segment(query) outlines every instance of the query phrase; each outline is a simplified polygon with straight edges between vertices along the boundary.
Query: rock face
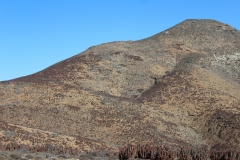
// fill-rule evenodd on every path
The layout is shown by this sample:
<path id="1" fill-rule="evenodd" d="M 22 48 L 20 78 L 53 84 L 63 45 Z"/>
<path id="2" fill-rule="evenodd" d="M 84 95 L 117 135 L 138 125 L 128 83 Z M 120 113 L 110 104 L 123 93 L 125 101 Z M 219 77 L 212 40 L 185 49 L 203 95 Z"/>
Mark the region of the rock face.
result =
<path id="1" fill-rule="evenodd" d="M 8 81 L 0 82 L 0 121 L 6 125 L 16 125 L 22 129 L 27 128 L 28 133 L 30 128 L 74 138 L 81 137 L 89 141 L 87 148 L 110 148 L 114 150 L 129 143 L 136 144 L 164 144 L 172 146 L 193 146 L 206 145 L 210 148 L 219 148 L 240 147 L 240 32 L 228 25 L 212 20 L 187 20 L 151 37 L 139 41 L 115 42 L 94 46 L 79 54 L 51 66 L 40 72 Z M 6 139 L 7 127 L 1 127 L 1 139 Z M 78 145 L 74 142 L 74 147 L 80 150 L 84 148 L 82 141 Z M 14 136 L 24 137 L 24 132 L 15 132 Z M 11 137 L 2 144 L 3 148 L 11 141 Z M 32 145 L 41 145 L 46 141 L 39 141 Z M 62 143 L 58 144 L 71 146 L 70 143 Z M 17 143 L 22 143 L 20 139 Z"/>

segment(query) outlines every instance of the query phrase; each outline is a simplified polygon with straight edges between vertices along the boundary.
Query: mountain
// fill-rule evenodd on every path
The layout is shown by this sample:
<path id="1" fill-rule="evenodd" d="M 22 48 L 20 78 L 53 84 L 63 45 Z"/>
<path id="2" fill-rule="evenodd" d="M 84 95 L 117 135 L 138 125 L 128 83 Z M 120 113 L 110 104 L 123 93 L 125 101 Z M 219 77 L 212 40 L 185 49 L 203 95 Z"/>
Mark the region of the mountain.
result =
<path id="1" fill-rule="evenodd" d="M 85 51 L 70 58 L 55 64 L 41 71 L 31 75 L 7 81 L 0 82 L 0 137 L 1 141 L 0 148 L 12 150 L 22 146 L 29 148 L 52 145 L 79 151 L 98 150 L 108 150 L 117 151 L 119 147 L 129 144 L 147 144 L 194 147 L 204 145 L 211 149 L 226 149 L 240 147 L 240 32 L 229 25 L 213 20 L 186 20 L 169 29 L 145 39 L 137 41 L 124 41 L 107 43 L 91 47 Z M 71 143 L 67 143 L 68 139 Z"/>

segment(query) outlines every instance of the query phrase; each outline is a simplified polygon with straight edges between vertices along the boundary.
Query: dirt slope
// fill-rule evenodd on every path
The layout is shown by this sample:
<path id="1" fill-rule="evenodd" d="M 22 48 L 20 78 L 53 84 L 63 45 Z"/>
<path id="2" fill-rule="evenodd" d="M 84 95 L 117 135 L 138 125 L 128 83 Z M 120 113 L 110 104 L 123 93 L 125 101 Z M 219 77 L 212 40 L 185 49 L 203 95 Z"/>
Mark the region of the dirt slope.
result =
<path id="1" fill-rule="evenodd" d="M 17 125 L 23 128 L 31 128 L 71 137 L 82 137 L 99 146 L 116 150 L 121 146 L 128 143 L 159 144 L 190 146 L 206 145 L 210 148 L 219 148 L 240 147 L 240 36 L 240 32 L 228 25 L 212 20 L 186 20 L 173 27 L 153 36 L 139 41 L 115 42 L 94 46 L 79 54 L 51 66 L 44 70 L 34 74 L 8 81 L 0 82 L 0 121 L 12 125 Z M 66 147 L 72 144 L 65 143 Z M 94 147 L 98 150 L 102 147 Z M 82 144 L 78 143 L 80 149 Z"/>

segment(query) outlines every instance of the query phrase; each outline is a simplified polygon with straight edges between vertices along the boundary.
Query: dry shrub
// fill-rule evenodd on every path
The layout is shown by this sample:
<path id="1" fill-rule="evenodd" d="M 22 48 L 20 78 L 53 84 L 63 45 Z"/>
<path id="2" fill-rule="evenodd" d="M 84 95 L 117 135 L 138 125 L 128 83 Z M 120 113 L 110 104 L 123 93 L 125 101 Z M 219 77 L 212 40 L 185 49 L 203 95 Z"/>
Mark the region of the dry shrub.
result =
<path id="1" fill-rule="evenodd" d="M 204 160 L 208 159 L 209 155 L 209 154 L 208 150 L 206 146 L 202 146 L 197 148 L 192 148 L 184 147 L 180 148 L 175 148 L 164 146 L 143 145 L 142 145 L 128 145 L 121 148 L 120 147 L 119 155 L 119 159 L 121 160 L 125 160 L 131 158 L 138 158 L 156 160 L 176 160 L 174 159 L 183 160 Z"/>

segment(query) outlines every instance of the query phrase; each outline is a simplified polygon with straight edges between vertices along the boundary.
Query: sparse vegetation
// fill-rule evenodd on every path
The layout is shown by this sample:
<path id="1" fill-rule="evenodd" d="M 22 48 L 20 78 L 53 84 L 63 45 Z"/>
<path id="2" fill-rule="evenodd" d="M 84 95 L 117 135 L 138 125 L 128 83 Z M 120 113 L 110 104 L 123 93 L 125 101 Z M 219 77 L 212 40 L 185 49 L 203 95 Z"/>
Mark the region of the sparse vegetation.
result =
<path id="1" fill-rule="evenodd" d="M 139 158 L 155 160 L 173 160 L 177 159 L 181 160 L 196 159 L 207 159 L 208 155 L 208 151 L 206 147 L 202 146 L 196 149 L 192 148 L 175 148 L 164 146 L 144 145 L 127 145 L 120 149 L 119 155 L 119 159 L 121 160 L 125 160 L 131 158 Z"/>
<path id="2" fill-rule="evenodd" d="M 51 66 L 35 74 L 0 83 L 0 149 L 7 152 L 13 152 L 17 150 L 26 150 L 33 153 L 42 153 L 55 154 L 59 156 L 78 155 L 85 152 L 95 158 L 99 156 L 111 159 L 110 153 L 118 153 L 118 147 L 127 144 L 142 144 L 137 146 L 129 145 L 121 148 L 119 154 L 120 159 L 135 157 L 153 159 L 210 159 L 214 160 L 223 159 L 239 159 L 239 155 L 235 148 L 240 147 L 240 87 L 239 83 L 240 71 L 240 32 L 219 22 L 211 20 L 187 20 L 168 30 L 145 39 L 139 41 L 106 43 L 88 49 L 82 53 Z M 207 145 L 212 149 L 208 150 L 203 146 L 198 148 L 172 147 L 173 146 L 200 146 Z M 158 144 L 167 144 L 167 146 L 158 146 Z"/>
<path id="3" fill-rule="evenodd" d="M 208 159 L 215 160 L 239 160 L 240 158 L 240 152 L 237 150 L 222 150 L 218 151 L 214 150 L 208 150 L 207 146 L 203 146 L 195 148 L 193 147 L 185 147 L 187 148 L 181 147 L 175 148 L 164 146 L 143 145 L 128 145 L 121 148 L 120 147 L 119 155 L 119 159 L 122 160 L 126 160 L 130 158 L 138 158 L 156 160 L 206 160 L 210 160 Z"/>

